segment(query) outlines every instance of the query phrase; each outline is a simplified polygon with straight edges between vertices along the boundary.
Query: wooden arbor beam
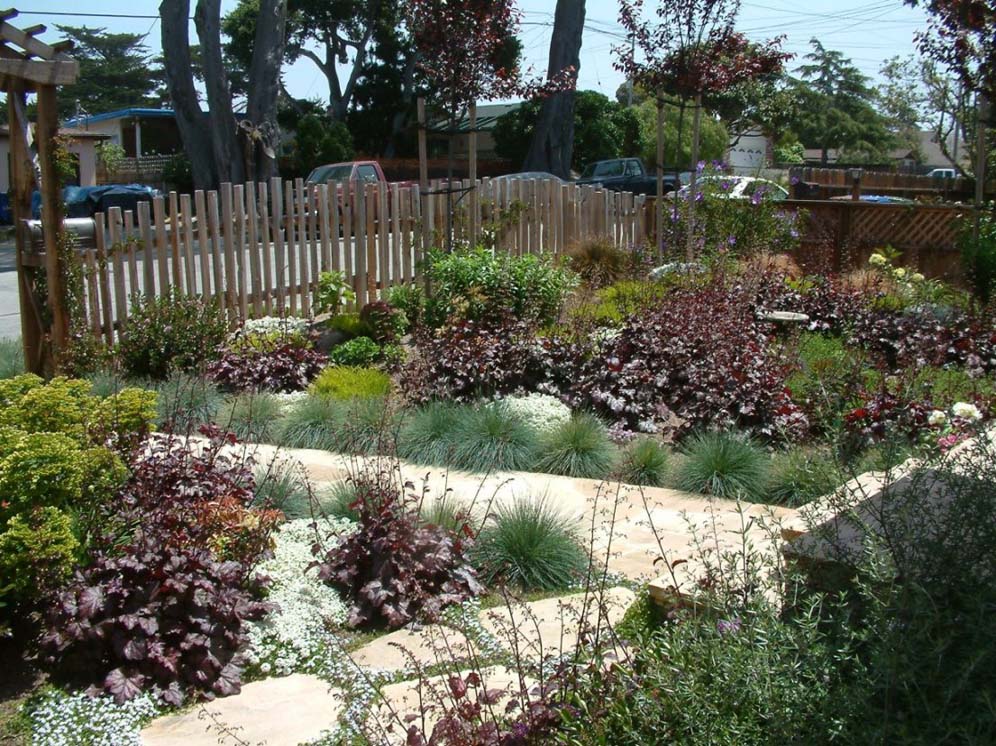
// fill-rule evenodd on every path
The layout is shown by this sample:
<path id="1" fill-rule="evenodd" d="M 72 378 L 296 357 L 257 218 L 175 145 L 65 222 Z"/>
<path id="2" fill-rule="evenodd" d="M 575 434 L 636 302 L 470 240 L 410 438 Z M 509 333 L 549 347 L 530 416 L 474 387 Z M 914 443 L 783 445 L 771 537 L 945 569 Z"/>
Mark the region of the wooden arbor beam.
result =
<path id="1" fill-rule="evenodd" d="M 23 60 L 0 58 L 0 79 L 7 79 L 20 80 L 36 86 L 45 85 L 68 85 L 75 82 L 79 73 L 79 66 L 76 61 L 64 60 Z"/>

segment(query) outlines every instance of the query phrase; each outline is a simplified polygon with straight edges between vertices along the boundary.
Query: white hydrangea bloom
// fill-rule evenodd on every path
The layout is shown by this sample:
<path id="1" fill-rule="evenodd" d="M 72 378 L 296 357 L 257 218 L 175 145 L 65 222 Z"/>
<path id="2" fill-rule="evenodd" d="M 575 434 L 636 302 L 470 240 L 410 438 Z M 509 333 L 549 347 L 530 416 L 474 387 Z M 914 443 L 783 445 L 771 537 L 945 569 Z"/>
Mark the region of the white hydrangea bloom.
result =
<path id="1" fill-rule="evenodd" d="M 104 695 L 93 697 L 80 693 L 71 695 L 61 691 L 53 691 L 46 694 L 29 714 L 33 746 L 141 746 L 140 728 L 151 719 L 160 711 L 155 699 L 150 693 L 144 693 L 121 705 L 117 704 L 111 697 Z"/>
<path id="2" fill-rule="evenodd" d="M 947 420 L 947 416 L 945 412 L 940 410 L 932 410 L 928 416 L 928 424 L 932 426 L 944 425 Z"/>
<path id="3" fill-rule="evenodd" d="M 885 256 L 877 252 L 870 255 L 868 262 L 869 264 L 876 267 L 881 267 L 889 263 Z"/>
<path id="4" fill-rule="evenodd" d="M 916 283 L 922 282 L 925 280 L 925 276 L 921 273 L 918 272 L 911 275 L 911 280 Z"/>
<path id="5" fill-rule="evenodd" d="M 952 408 L 952 414 L 957 417 L 974 422 L 982 419 L 982 414 L 978 408 L 973 404 L 965 402 L 956 402 Z"/>
<path id="6" fill-rule="evenodd" d="M 249 662 L 259 664 L 262 672 L 283 675 L 302 670 L 311 670 L 311 660 L 330 643 L 331 634 L 328 628 L 344 625 L 348 609 L 335 591 L 319 579 L 317 568 L 307 569 L 314 559 L 311 550 L 316 538 L 312 519 L 304 518 L 284 523 L 275 537 L 276 543 L 273 558 L 262 563 L 259 570 L 271 578 L 272 584 L 268 600 L 280 607 L 264 619 L 249 625 Z M 321 532 L 328 535 L 327 544 L 335 542 L 336 538 L 353 530 L 356 525 L 346 519 L 327 522 L 321 521 L 319 525 Z"/>
<path id="7" fill-rule="evenodd" d="M 554 430 L 571 419 L 571 409 L 554 396 L 540 393 L 532 393 L 524 396 L 511 396 L 501 400 L 511 413 L 537 432 L 543 434 Z"/>

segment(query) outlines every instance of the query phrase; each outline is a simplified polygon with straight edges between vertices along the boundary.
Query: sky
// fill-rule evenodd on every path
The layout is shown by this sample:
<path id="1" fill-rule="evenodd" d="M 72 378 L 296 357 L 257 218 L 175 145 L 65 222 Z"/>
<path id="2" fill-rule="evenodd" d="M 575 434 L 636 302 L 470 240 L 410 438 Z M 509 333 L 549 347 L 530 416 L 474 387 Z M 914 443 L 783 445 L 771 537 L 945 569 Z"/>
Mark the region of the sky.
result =
<path id="1" fill-rule="evenodd" d="M 787 64 L 790 70 L 802 63 L 801 57 L 810 49 L 809 38 L 817 37 L 827 48 L 842 51 L 865 74 L 875 80 L 882 62 L 895 55 L 905 56 L 915 51 L 914 33 L 927 27 L 923 10 L 906 7 L 900 0 L 744 0 L 736 27 L 754 41 L 785 35 L 784 50 L 798 56 Z M 109 31 L 148 34 L 146 42 L 152 53 L 159 51 L 160 30 L 157 18 L 159 0 L 22 0 L 21 18 L 14 22 L 26 26 L 42 23 L 50 29 L 41 39 L 52 41 L 59 39 L 55 24 L 106 27 Z M 581 53 L 579 88 L 613 95 L 624 79 L 613 67 L 613 48 L 626 41 L 617 17 L 617 0 L 586 0 L 586 25 Z M 520 32 L 526 65 L 537 75 L 545 74 L 556 0 L 518 0 L 523 22 Z M 312 62 L 301 60 L 285 70 L 285 80 L 292 95 L 302 98 L 326 98 L 328 93 L 322 76 Z M 123 17 L 89 17 L 72 13 L 116 14 Z M 238 3 L 234 0 L 223 0 L 222 9 L 225 13 Z M 654 8 L 656 0 L 647 0 L 647 5 Z M 191 38 L 197 36 L 191 22 Z"/>

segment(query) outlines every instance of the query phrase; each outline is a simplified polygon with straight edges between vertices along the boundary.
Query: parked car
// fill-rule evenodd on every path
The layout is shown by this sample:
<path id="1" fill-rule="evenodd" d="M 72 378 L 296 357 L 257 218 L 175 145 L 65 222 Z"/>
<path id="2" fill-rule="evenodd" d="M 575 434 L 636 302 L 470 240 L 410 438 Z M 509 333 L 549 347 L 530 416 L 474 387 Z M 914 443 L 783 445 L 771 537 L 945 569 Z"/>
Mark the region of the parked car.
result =
<path id="1" fill-rule="evenodd" d="M 562 184 L 564 180 L 557 176 L 548 172 L 534 171 L 528 172 L 520 172 L 498 176 L 491 179 L 492 182 L 505 182 L 527 180 L 552 180 Z"/>
<path id="2" fill-rule="evenodd" d="M 83 187 L 69 186 L 62 188 L 65 218 L 90 218 L 98 212 L 107 213 L 111 207 L 120 207 L 122 211 L 135 210 L 139 202 L 150 202 L 160 192 L 148 186 L 137 184 L 108 184 L 104 185 Z M 32 217 L 38 220 L 41 216 L 41 194 L 37 190 L 32 193 Z"/>
<path id="3" fill-rule="evenodd" d="M 787 199 L 789 195 L 787 190 L 775 182 L 762 178 L 745 176 L 725 175 L 711 175 L 700 177 L 696 182 L 696 190 L 700 190 L 705 184 L 719 185 L 720 189 L 709 192 L 711 196 L 724 199 L 744 200 L 753 199 L 760 192 L 761 198 L 779 201 Z M 687 198 L 691 185 L 682 187 L 675 195 L 680 198 Z"/>
<path id="4" fill-rule="evenodd" d="M 656 175 L 648 174 L 640 158 L 623 158 L 598 161 L 587 165 L 576 183 L 580 185 L 598 185 L 610 190 L 631 192 L 635 194 L 656 195 L 657 189 Z M 664 174 L 664 194 L 668 193 L 680 186 L 680 180 L 672 173 Z"/>
<path id="5" fill-rule="evenodd" d="M 936 168 L 926 174 L 927 177 L 936 178 L 955 179 L 957 175 L 956 169 L 952 168 Z"/>

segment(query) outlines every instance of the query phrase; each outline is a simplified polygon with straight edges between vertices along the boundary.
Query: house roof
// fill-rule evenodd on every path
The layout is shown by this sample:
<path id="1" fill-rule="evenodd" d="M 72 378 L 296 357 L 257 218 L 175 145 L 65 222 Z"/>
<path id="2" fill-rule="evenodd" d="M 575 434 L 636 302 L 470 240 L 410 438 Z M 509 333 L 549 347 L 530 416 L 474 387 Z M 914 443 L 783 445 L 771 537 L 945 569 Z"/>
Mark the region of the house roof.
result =
<path id="1" fill-rule="evenodd" d="M 60 136 L 66 136 L 75 139 L 89 139 L 98 140 L 109 139 L 109 134 L 90 132 L 85 130 L 68 127 L 60 127 L 57 134 Z M 9 137 L 9 127 L 3 124 L 0 128 L 0 137 Z"/>
<path id="2" fill-rule="evenodd" d="M 523 102 L 492 104 L 478 105 L 477 112 L 476 127 L 478 131 L 493 129 L 498 118 L 521 107 Z M 464 117 L 457 123 L 456 130 L 461 131 L 469 131 L 470 127 L 469 117 Z M 429 124 L 430 130 L 442 131 L 447 125 L 443 120 L 437 119 Z"/>
<path id="3" fill-rule="evenodd" d="M 125 118 L 174 118 L 174 113 L 173 109 L 138 107 L 131 107 L 108 112 L 71 118 L 64 123 L 71 127 L 86 126 L 88 124 Z"/>

